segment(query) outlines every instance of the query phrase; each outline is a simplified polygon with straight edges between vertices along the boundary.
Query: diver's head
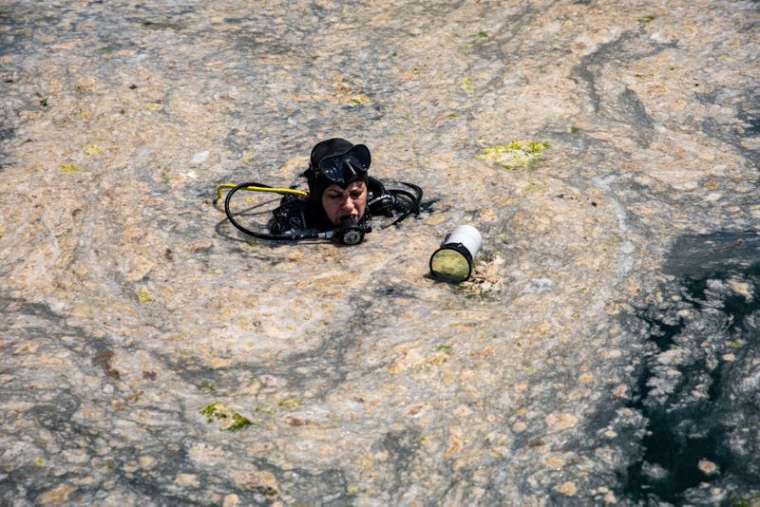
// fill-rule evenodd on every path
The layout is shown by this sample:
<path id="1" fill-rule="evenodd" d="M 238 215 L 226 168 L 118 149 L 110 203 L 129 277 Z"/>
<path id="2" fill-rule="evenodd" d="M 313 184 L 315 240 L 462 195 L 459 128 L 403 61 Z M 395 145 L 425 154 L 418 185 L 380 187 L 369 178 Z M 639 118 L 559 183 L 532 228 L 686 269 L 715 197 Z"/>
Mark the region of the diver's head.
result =
<path id="1" fill-rule="evenodd" d="M 321 142 L 315 145 L 311 153 L 309 169 L 306 173 L 309 187 L 309 195 L 312 203 L 323 211 L 327 220 L 337 227 L 347 221 L 357 223 L 363 219 L 366 209 L 368 191 L 367 186 L 367 174 L 371 161 L 369 149 L 364 145 L 354 145 L 345 139 L 333 138 Z"/>
<path id="2" fill-rule="evenodd" d="M 323 192 L 321 200 L 321 205 L 328 220 L 334 225 L 338 225 L 355 224 L 359 223 L 364 216 L 367 202 L 368 190 L 366 182 L 361 180 L 355 180 L 344 188 L 338 185 L 334 184 L 329 185 Z"/>

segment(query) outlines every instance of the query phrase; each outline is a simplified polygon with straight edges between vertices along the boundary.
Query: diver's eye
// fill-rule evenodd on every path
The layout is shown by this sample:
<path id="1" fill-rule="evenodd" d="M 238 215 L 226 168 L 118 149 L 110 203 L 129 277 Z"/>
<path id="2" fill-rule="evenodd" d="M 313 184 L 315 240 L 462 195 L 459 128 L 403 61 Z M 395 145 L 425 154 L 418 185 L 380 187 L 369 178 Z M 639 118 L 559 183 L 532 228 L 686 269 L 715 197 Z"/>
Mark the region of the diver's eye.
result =
<path id="1" fill-rule="evenodd" d="M 350 198 L 353 199 L 359 199 L 361 196 L 363 192 L 359 190 L 355 191 L 352 191 L 350 194 Z"/>
<path id="2" fill-rule="evenodd" d="M 330 193 L 332 194 L 328 194 L 328 198 L 332 200 L 341 200 L 343 196 L 342 194 L 338 194 Z"/>

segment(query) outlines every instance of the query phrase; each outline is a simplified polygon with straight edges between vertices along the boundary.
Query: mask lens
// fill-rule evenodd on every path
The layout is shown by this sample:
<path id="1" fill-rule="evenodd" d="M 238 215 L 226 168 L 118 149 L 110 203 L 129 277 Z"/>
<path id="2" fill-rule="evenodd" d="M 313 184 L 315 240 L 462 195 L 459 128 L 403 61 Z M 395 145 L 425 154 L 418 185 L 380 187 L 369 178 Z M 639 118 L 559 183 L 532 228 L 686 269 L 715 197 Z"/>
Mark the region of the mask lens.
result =
<path id="1" fill-rule="evenodd" d="M 319 168 L 326 178 L 332 182 L 343 185 L 359 175 L 366 174 L 367 170 L 358 158 L 350 154 L 345 156 L 345 154 L 334 157 L 326 157 L 319 162 Z"/>
<path id="2" fill-rule="evenodd" d="M 364 174 L 367 172 L 367 168 L 363 166 L 362 162 L 356 157 L 350 154 L 345 160 L 344 165 L 350 164 L 350 168 L 346 167 L 347 170 L 352 170 L 358 174 Z"/>
<path id="3" fill-rule="evenodd" d="M 342 178 L 341 163 L 342 162 L 341 157 L 329 157 L 322 159 L 319 163 L 319 168 L 327 179 L 334 182 L 341 182 Z"/>
<path id="4" fill-rule="evenodd" d="M 432 274 L 439 279 L 449 282 L 459 283 L 469 278 L 471 271 L 471 267 L 470 262 L 463 253 L 451 248 L 441 248 L 432 255 L 430 262 L 430 269 Z"/>

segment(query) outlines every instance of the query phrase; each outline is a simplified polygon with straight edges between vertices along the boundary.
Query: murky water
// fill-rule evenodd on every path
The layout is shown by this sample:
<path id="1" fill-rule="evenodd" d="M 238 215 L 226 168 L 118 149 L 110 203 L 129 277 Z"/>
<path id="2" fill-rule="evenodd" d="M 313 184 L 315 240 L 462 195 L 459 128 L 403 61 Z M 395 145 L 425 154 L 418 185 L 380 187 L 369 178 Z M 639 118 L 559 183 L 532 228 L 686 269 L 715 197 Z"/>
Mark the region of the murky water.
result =
<path id="1" fill-rule="evenodd" d="M 657 502 L 709 504 L 724 503 L 739 505 L 757 501 L 758 475 L 760 471 L 758 423 L 758 367 L 760 359 L 760 238 L 756 233 L 721 233 L 680 238 L 666 269 L 677 276 L 661 288 L 656 299 L 636 313 L 649 336 L 645 343 L 632 397 L 626 406 L 644 416 L 638 452 L 629 453 L 634 459 L 621 476 L 625 485 L 623 492 L 628 499 L 645 503 Z"/>
<path id="2" fill-rule="evenodd" d="M 10 2 L 0 4 L 0 333 L 3 358 L 0 373 L 0 498 L 7 504 L 360 504 L 535 504 L 752 502 L 757 496 L 757 265 L 758 197 L 757 4 L 752 2 L 376 2 L 359 5 L 337 2 Z M 402 227 L 372 232 L 358 248 L 339 248 L 329 244 L 273 245 L 240 237 L 211 203 L 216 183 L 251 179 L 284 186 L 296 180 L 315 141 L 338 135 L 372 148 L 374 176 L 416 182 L 426 189 L 426 212 Z M 459 223 L 475 224 L 485 239 L 474 280 L 456 288 L 427 277 L 428 259 L 446 233 Z"/>

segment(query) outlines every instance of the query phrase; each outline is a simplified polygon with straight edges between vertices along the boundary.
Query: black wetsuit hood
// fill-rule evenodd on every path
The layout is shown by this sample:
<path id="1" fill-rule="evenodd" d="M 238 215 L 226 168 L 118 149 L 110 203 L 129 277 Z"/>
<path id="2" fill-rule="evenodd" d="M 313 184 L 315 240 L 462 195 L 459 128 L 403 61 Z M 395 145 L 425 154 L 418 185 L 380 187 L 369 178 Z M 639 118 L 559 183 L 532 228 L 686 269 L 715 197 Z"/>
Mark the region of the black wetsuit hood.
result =
<path id="1" fill-rule="evenodd" d="M 304 173 L 308 181 L 310 199 L 321 208 L 322 195 L 325 189 L 332 184 L 345 188 L 354 181 L 367 181 L 367 175 L 371 162 L 371 155 L 369 149 L 363 144 L 355 145 L 343 138 L 333 138 L 317 143 L 311 151 L 309 169 Z"/>

